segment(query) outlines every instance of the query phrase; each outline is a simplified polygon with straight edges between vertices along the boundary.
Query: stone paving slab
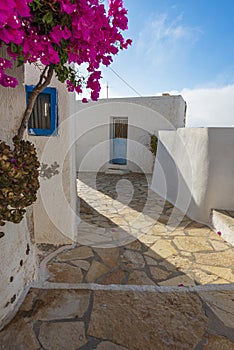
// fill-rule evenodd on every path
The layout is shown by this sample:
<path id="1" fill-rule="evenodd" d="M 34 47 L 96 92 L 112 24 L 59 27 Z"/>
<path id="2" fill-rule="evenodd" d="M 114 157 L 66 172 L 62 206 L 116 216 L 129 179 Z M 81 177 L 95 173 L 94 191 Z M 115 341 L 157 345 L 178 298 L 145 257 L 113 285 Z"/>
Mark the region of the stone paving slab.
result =
<path id="1" fill-rule="evenodd" d="M 132 284 L 141 285 L 177 286 L 182 285 L 188 286 L 212 284 L 227 284 L 234 283 L 234 248 L 219 235 L 206 226 L 193 221 L 186 217 L 177 209 L 149 189 L 150 177 L 140 174 L 128 174 L 123 176 L 98 174 L 81 174 L 78 184 L 78 193 L 80 200 L 81 223 L 78 229 L 78 243 L 75 248 L 62 252 L 49 261 L 47 265 L 47 281 L 62 283 Z"/>
<path id="2" fill-rule="evenodd" d="M 148 292 L 144 291 L 98 290 L 31 289 L 13 321 L 0 332 L 0 350 L 6 350 L 146 350 L 234 350 L 234 325 L 232 320 L 234 315 L 234 291 L 189 292 L 185 287 L 178 291 L 164 292 L 160 291 Z"/>

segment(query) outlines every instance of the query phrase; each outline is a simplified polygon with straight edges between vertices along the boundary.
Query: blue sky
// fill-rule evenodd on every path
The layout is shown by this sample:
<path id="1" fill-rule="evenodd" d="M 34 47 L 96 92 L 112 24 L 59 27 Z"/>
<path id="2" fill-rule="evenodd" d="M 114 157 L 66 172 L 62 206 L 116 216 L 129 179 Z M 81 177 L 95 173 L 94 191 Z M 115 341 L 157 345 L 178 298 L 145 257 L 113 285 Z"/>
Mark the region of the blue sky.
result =
<path id="1" fill-rule="evenodd" d="M 136 90 L 143 96 L 158 95 L 164 92 L 168 92 L 176 94 L 181 93 L 188 104 L 188 126 L 223 126 L 234 125 L 234 86 L 234 0 L 228 0 L 149 0 L 124 0 L 125 6 L 128 10 L 129 24 L 129 29 L 126 37 L 133 38 L 133 45 L 129 50 L 121 52 L 115 59 L 111 67 Z M 106 87 L 107 81 L 109 86 L 109 97 L 132 96 L 138 96 L 127 86 L 108 68 L 103 68 L 102 81 L 103 87 L 101 96 L 106 98 Z"/>

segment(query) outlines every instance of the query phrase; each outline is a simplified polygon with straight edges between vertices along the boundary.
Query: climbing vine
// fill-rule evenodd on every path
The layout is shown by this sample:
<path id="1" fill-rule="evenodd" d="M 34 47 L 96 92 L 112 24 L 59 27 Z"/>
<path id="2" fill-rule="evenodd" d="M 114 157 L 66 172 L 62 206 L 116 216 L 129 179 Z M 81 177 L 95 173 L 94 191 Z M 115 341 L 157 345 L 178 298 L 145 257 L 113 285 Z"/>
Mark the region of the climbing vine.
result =
<path id="1" fill-rule="evenodd" d="M 39 183 L 38 179 L 39 173 L 39 168 L 40 164 L 37 158 L 36 150 L 33 144 L 28 141 L 20 140 L 18 138 L 14 138 L 14 146 L 12 150 L 4 141 L 0 141 L 0 226 L 5 225 L 6 220 L 15 223 L 19 223 L 22 219 L 25 212 L 26 212 L 25 208 L 31 205 L 36 199 L 36 194 L 39 187 Z"/>
<path id="2" fill-rule="evenodd" d="M 158 139 L 156 135 L 155 134 L 151 134 L 150 137 L 150 150 L 154 156 L 156 156 L 158 141 Z"/>

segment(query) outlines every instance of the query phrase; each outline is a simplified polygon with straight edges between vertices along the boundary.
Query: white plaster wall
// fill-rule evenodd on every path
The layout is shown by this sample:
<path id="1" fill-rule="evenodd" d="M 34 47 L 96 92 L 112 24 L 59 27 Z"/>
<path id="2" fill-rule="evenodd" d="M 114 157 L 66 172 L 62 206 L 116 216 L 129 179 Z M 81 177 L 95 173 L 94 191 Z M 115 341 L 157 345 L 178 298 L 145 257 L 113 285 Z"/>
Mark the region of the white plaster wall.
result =
<path id="1" fill-rule="evenodd" d="M 32 242 L 33 236 L 32 219 L 30 215 L 30 210 L 28 210 L 28 221 L 25 217 L 19 224 L 15 224 L 7 222 L 5 226 L 0 227 L 0 230 L 6 234 L 0 240 L 0 328 L 12 318 L 18 306 L 23 299 L 31 282 L 34 277 L 34 263 L 35 255 L 34 247 Z M 25 95 L 23 83 L 24 77 L 24 71 L 23 67 L 17 68 L 14 66 L 12 75 L 16 77 L 19 81 L 18 87 L 14 89 L 0 87 L 0 118 L 1 122 L 0 135 L 0 139 L 11 144 L 12 137 L 15 135 L 20 123 L 19 122 L 25 108 Z M 0 56 L 5 53 L 0 49 Z"/>
<path id="2" fill-rule="evenodd" d="M 110 124 L 113 117 L 127 117 L 129 126 L 128 133 L 128 143 L 127 152 L 128 168 L 132 171 L 139 171 L 139 166 L 142 172 L 148 173 L 152 172 L 153 158 L 149 148 L 149 134 L 157 134 L 160 129 L 172 130 L 184 125 L 185 103 L 181 96 L 155 96 L 153 97 L 127 98 L 102 100 L 85 104 L 79 101 L 75 102 L 73 107 L 76 118 L 76 130 L 77 134 L 76 151 L 76 157 L 77 171 L 91 171 L 96 172 L 101 169 L 103 170 L 108 167 L 111 156 L 111 143 L 110 139 L 111 133 Z"/>
<path id="3" fill-rule="evenodd" d="M 25 137 L 35 144 L 38 154 L 40 162 L 49 166 L 56 161 L 59 165 L 59 174 L 53 176 L 49 179 L 45 178 L 40 178 L 40 188 L 37 201 L 34 206 L 34 221 L 35 237 L 36 243 L 48 243 L 56 245 L 72 243 L 76 239 L 78 218 L 77 215 L 76 174 L 75 164 L 74 133 L 73 120 L 71 117 L 71 107 L 73 98 L 68 94 L 65 84 L 60 83 L 54 76 L 49 87 L 55 87 L 58 91 L 58 135 L 47 137 L 27 135 L 25 132 Z M 37 84 L 39 76 L 38 69 L 32 65 L 26 67 L 26 84 L 31 85 Z"/>
<path id="4" fill-rule="evenodd" d="M 7 222 L 5 226 L 1 227 L 1 231 L 5 233 L 4 237 L 0 239 L 0 258 L 1 262 L 0 267 L 0 329 L 12 318 L 26 295 L 27 292 L 34 279 L 35 269 L 35 250 L 32 241 L 33 236 L 30 236 L 29 226 L 26 217 L 19 224 L 15 224 Z"/>
<path id="5" fill-rule="evenodd" d="M 174 131 L 160 131 L 159 136 L 160 140 L 158 148 L 152 182 L 152 189 L 164 198 L 168 200 L 190 217 L 201 222 L 209 223 L 211 209 L 234 209 L 234 160 L 233 156 L 234 138 L 234 128 L 188 128 Z"/>
<path id="6" fill-rule="evenodd" d="M 207 201 L 211 203 L 211 207 L 217 209 L 225 209 L 234 210 L 234 128 L 209 128 L 208 133 L 209 137 L 208 152 L 210 158 L 209 167 L 209 191 Z"/>

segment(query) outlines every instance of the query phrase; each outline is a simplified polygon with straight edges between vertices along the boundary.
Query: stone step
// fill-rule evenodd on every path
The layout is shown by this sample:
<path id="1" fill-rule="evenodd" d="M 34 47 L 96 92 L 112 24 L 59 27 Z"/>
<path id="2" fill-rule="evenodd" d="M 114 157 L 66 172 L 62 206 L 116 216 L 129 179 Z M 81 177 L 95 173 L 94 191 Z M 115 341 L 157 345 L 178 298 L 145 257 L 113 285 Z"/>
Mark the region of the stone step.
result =
<path id="1" fill-rule="evenodd" d="M 110 168 L 106 170 L 105 173 L 105 174 L 120 175 L 128 174 L 129 172 L 129 170 L 128 169 L 114 168 Z"/>
<path id="2" fill-rule="evenodd" d="M 115 169 L 128 170 L 128 165 L 126 164 L 127 165 L 113 164 L 109 163 L 108 166 L 108 168 Z"/>
<path id="3" fill-rule="evenodd" d="M 226 210 L 219 210 L 215 209 L 212 211 L 211 220 L 212 226 L 214 227 L 215 231 L 221 235 L 224 240 L 225 240 L 234 246 L 234 211 Z"/>

